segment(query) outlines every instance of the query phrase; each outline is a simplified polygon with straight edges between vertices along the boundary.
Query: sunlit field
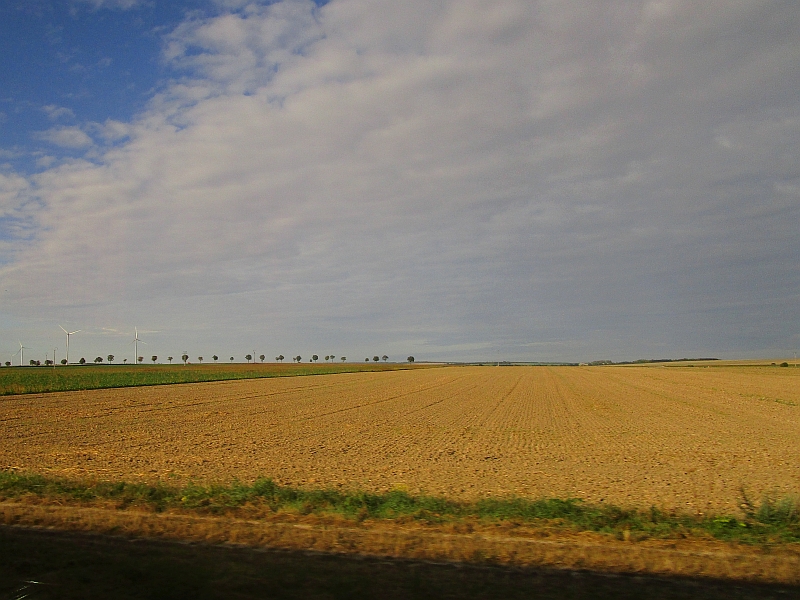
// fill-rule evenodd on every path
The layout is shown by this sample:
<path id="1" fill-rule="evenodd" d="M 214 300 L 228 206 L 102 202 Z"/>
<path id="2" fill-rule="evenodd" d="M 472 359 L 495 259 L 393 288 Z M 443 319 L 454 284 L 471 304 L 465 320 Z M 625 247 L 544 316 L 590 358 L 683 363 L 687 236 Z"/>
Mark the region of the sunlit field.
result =
<path id="1" fill-rule="evenodd" d="M 800 487 L 800 369 L 768 365 L 559 367 L 533 366 L 421 366 L 359 363 L 326 364 L 93 367 L 60 369 L 64 375 L 77 374 L 72 385 L 100 386 L 116 375 L 123 388 L 9 395 L 0 398 L 0 523 L 249 546 L 484 563 L 712 577 L 797 585 L 800 568 L 798 494 Z M 171 376 L 249 379 L 141 386 L 148 375 L 157 384 Z M 43 369 L 24 372 L 42 378 Z"/>
<path id="2" fill-rule="evenodd" d="M 0 466 L 71 477 L 100 477 L 147 482 L 161 481 L 225 483 L 271 477 L 280 484 L 383 492 L 394 489 L 455 498 L 509 497 L 572 497 L 598 503 L 676 509 L 693 513 L 738 511 L 744 492 L 758 499 L 767 494 L 786 496 L 800 491 L 800 369 L 774 367 L 672 368 L 643 367 L 486 367 L 431 368 L 260 379 L 8 396 L 0 402 L 4 434 L 0 447 Z M 230 366 L 230 375 L 310 373 L 343 365 Z M 156 367 L 154 376 L 180 375 L 182 367 Z M 102 373 L 106 369 L 93 367 L 84 373 Z M 368 365 L 372 368 L 397 369 L 391 365 Z M 132 378 L 130 367 L 119 374 Z"/>

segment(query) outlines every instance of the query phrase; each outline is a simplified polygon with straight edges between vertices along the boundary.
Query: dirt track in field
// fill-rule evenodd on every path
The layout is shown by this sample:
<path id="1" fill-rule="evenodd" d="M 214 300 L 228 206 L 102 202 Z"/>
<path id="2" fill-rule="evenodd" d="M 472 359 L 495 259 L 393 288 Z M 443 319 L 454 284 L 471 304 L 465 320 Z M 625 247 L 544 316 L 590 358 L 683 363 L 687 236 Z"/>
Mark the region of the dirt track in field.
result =
<path id="1" fill-rule="evenodd" d="M 505 495 L 575 497 L 624 505 L 655 506 L 700 512 L 737 511 L 742 486 L 757 500 L 765 493 L 781 496 L 800 493 L 800 370 L 771 367 L 455 367 L 439 369 L 254 380 L 7 397 L 0 399 L 0 467 L 62 475 L 108 479 L 220 482 L 270 476 L 282 483 L 315 487 L 345 487 L 380 491 L 398 487 L 411 491 L 467 498 Z"/>

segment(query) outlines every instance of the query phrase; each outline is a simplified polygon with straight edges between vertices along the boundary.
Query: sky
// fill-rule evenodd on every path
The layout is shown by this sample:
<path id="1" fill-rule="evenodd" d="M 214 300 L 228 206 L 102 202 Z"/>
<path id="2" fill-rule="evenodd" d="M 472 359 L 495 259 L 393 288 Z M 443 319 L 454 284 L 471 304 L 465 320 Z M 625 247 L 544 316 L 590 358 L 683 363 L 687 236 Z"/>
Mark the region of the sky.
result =
<path id="1" fill-rule="evenodd" d="M 139 355 L 198 357 L 332 355 L 354 361 L 385 353 L 392 360 L 580 361 L 696 357 L 742 358 L 791 357 L 800 345 L 800 13 L 796 0 L 596 0 L 352 0 L 263 2 L 243 0 L 6 0 L 0 8 L 0 362 L 18 361 L 21 342 L 27 359 L 65 355 L 64 329 L 82 331 L 70 339 L 70 360 L 110 355 L 134 360 L 134 327 L 143 341 Z"/>

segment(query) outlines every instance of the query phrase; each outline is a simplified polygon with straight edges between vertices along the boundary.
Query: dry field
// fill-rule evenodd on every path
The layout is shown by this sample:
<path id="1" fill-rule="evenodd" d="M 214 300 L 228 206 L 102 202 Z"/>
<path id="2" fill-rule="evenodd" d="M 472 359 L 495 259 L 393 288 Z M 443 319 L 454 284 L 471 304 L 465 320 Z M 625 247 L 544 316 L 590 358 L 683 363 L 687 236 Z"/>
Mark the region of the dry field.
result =
<path id="1" fill-rule="evenodd" d="M 219 482 L 268 476 L 282 483 L 313 487 L 346 487 L 379 491 L 399 487 L 409 491 L 469 498 L 484 496 L 575 497 L 624 505 L 657 506 L 697 512 L 736 512 L 742 486 L 757 500 L 766 493 L 782 496 L 800 493 L 800 369 L 772 367 L 455 367 L 425 370 L 346 374 L 0 397 L 0 467 L 68 476 L 108 479 Z"/>

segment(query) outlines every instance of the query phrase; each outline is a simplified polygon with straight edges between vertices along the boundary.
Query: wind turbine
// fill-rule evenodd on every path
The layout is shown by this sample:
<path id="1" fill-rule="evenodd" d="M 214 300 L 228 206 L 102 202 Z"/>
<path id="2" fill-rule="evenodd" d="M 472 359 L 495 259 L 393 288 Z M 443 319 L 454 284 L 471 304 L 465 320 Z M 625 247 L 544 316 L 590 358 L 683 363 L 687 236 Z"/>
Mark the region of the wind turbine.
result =
<path id="1" fill-rule="evenodd" d="M 23 366 L 24 362 L 24 349 L 31 349 L 27 347 L 24 347 L 20 339 L 19 344 L 20 348 L 18 352 L 14 354 L 20 354 L 20 366 Z"/>
<path id="2" fill-rule="evenodd" d="M 59 324 L 59 326 L 66 335 L 66 356 L 67 366 L 69 363 L 68 357 L 69 351 L 69 339 L 71 335 L 81 331 L 82 330 L 78 330 L 71 332 L 69 332 L 61 326 Z M 54 364 L 55 362 L 55 355 L 54 357 Z"/>
<path id="3" fill-rule="evenodd" d="M 135 351 L 134 364 L 138 364 L 138 344 L 139 342 L 146 343 L 138 338 L 138 331 L 136 327 L 135 328 L 135 334 L 133 342 L 135 346 Z"/>

